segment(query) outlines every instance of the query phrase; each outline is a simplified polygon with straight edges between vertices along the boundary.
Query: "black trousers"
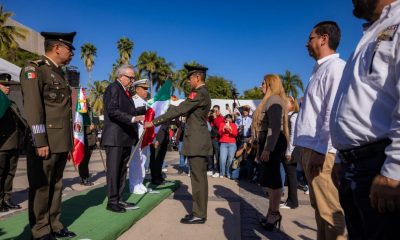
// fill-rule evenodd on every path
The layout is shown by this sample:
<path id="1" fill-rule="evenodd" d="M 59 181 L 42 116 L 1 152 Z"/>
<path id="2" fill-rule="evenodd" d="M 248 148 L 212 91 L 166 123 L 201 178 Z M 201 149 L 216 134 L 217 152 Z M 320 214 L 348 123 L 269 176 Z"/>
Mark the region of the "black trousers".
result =
<path id="1" fill-rule="evenodd" d="M 107 171 L 106 176 L 107 188 L 108 204 L 116 204 L 120 201 L 123 200 L 122 197 L 125 185 L 127 173 L 127 163 L 128 163 L 131 151 L 131 147 L 111 146 L 106 146 L 106 157 Z"/>
<path id="2" fill-rule="evenodd" d="M 89 162 L 93 151 L 93 147 L 89 146 L 88 146 L 87 142 L 85 142 L 84 155 L 84 157 L 81 163 L 79 164 L 78 169 L 79 175 L 82 179 L 86 179 L 89 178 Z"/>
<path id="3" fill-rule="evenodd" d="M 12 149 L 14 150 L 10 150 L 0 151 L 0 204 L 4 201 L 9 201 L 11 200 L 11 196 L 13 185 L 13 179 L 14 179 L 17 168 L 18 160 L 18 150 L 16 149 Z"/>
<path id="4" fill-rule="evenodd" d="M 297 180 L 297 174 L 296 170 L 297 164 L 296 162 L 294 163 L 285 163 L 284 166 L 288 187 L 288 196 L 286 202 L 289 207 L 293 208 L 297 208 L 299 205 L 298 201 L 297 188 L 298 183 Z"/>
<path id="5" fill-rule="evenodd" d="M 348 236 L 350 240 L 355 239 L 385 240 L 394 239 L 399 239 L 400 233 L 400 210 L 398 209 L 394 212 L 381 214 L 371 206 L 369 195 L 373 179 L 379 174 L 386 157 L 384 151 L 377 153 L 372 153 L 370 156 L 360 159 L 356 162 L 349 164 L 342 164 L 344 171 L 340 182 L 339 193 L 340 203 L 345 213 L 346 225 L 348 232 Z"/>
<path id="6" fill-rule="evenodd" d="M 165 158 L 168 147 L 168 144 L 160 144 L 157 149 L 155 149 L 153 144 L 151 144 L 150 147 L 151 154 L 150 159 L 150 165 L 149 165 L 151 173 L 151 182 L 154 184 L 159 184 L 163 182 L 162 172 L 162 168 L 163 162 Z"/>
<path id="7" fill-rule="evenodd" d="M 218 139 L 212 139 L 213 153 L 215 153 L 211 156 L 207 156 L 207 170 L 210 171 L 220 172 L 219 155 L 219 143 Z M 215 162 L 214 159 L 214 155 L 215 157 Z"/>
<path id="8" fill-rule="evenodd" d="M 194 216 L 203 218 L 207 217 L 208 193 L 208 181 L 206 171 L 207 173 L 207 160 L 205 156 L 189 156 L 188 159 L 191 171 L 190 178 L 191 176 L 192 194 L 192 211 Z"/>

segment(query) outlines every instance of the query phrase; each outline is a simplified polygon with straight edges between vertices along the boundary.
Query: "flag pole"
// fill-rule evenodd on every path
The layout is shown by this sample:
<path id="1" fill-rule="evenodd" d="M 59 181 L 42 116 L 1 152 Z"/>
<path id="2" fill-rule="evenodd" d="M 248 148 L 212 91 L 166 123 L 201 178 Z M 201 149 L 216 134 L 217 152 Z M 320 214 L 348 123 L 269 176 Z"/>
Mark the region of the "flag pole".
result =
<path id="1" fill-rule="evenodd" d="M 130 162 L 133 160 L 134 156 L 134 155 L 139 148 L 139 147 L 141 144 L 143 140 L 146 130 L 146 129 L 145 127 L 143 132 L 144 133 L 142 133 L 140 138 L 134 149 L 131 154 L 131 156 L 127 164 L 127 166 L 130 166 Z"/>
<path id="2" fill-rule="evenodd" d="M 78 169 L 77 168 L 75 164 L 74 165 L 74 160 L 73 155 L 70 151 L 69 154 L 69 155 L 72 163 L 74 167 L 76 172 L 78 172 L 78 176 L 79 174 Z"/>

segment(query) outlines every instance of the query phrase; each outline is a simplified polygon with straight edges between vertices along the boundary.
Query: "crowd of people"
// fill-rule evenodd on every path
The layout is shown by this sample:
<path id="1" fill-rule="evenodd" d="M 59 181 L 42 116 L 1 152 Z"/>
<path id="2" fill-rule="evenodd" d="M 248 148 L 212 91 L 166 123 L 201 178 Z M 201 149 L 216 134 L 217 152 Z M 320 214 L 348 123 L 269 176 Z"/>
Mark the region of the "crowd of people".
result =
<path id="1" fill-rule="evenodd" d="M 247 105 L 222 117 L 218 104 L 211 108 L 211 100 L 205 84 L 207 67 L 185 65 L 188 82 L 192 91 L 180 105 L 171 107 L 163 114 L 153 119 L 146 118 L 148 80 L 136 80 L 134 66 L 122 65 L 117 68 L 117 79 L 108 86 L 104 94 L 104 125 L 101 142 L 106 154 L 107 210 L 120 213 L 139 208 L 136 204 L 124 201 L 123 194 L 129 166 L 130 190 L 132 194 L 157 193 L 143 184 L 146 168 L 146 162 L 150 162 L 151 183 L 156 186 L 164 183 L 162 168 L 167 149 L 171 122 L 178 126 L 175 137 L 180 155 L 178 174 L 184 173 L 188 161 L 192 188 L 192 209 L 180 222 L 184 224 L 204 224 L 207 220 L 208 190 L 208 177 L 236 179 L 245 177 L 266 189 L 269 206 L 259 224 L 268 231 L 280 228 L 282 217 L 279 209 L 291 209 L 299 207 L 297 192 L 299 185 L 309 194 L 317 225 L 317 239 L 395 239 L 400 233 L 400 156 L 399 152 L 400 44 L 400 2 L 392 0 L 353 0 L 355 16 L 369 21 L 364 27 L 364 35 L 346 64 L 336 51 L 340 43 L 341 33 L 338 23 L 331 21 L 320 22 L 311 29 L 306 46 L 310 55 L 315 61 L 308 85 L 299 106 L 297 99 L 286 95 L 280 77 L 275 74 L 265 74 L 260 87 L 264 96 L 261 102 L 253 112 Z M 2 129 L 0 151 L 0 212 L 22 208 L 11 201 L 12 182 L 16 169 L 20 135 L 25 132 L 29 194 L 28 204 L 29 221 L 33 239 L 71 238 L 77 236 L 61 223 L 62 177 L 69 153 L 73 146 L 71 115 L 71 91 L 61 67 L 69 63 L 74 54 L 73 40 L 75 33 L 60 33 L 42 32 L 45 39 L 45 55 L 22 68 L 20 77 L 25 118 L 20 113 L 16 104 L 5 97 L 9 93 L 8 80 L 0 83 L 0 124 L 10 126 Z M 94 143 L 88 136 L 95 130 L 89 121 L 86 125 L 87 154 L 79 171 L 82 185 L 90 185 L 87 166 Z M 148 146 L 141 145 L 142 132 L 150 130 L 158 127 L 154 141 Z M 281 203 L 285 182 L 288 186 L 287 199 Z M 135 96 L 129 91 L 135 87 Z"/>

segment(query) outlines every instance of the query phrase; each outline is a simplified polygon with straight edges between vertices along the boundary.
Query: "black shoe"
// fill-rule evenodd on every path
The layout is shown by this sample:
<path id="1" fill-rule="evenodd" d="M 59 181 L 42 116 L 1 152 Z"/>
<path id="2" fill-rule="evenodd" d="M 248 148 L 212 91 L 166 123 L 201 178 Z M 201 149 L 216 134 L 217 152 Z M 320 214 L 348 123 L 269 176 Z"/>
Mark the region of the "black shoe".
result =
<path id="1" fill-rule="evenodd" d="M 3 204 L 0 204 L 0 212 L 8 212 L 9 210 L 9 208 Z"/>
<path id="2" fill-rule="evenodd" d="M 157 185 L 161 185 L 165 183 L 165 181 L 163 180 L 153 180 L 152 179 L 151 184 L 159 186 Z"/>
<path id="3" fill-rule="evenodd" d="M 122 213 L 126 212 L 126 209 L 120 205 L 118 204 L 107 204 L 107 205 L 106 209 L 113 212 Z"/>
<path id="4" fill-rule="evenodd" d="M 51 234 L 47 234 L 43 236 L 38 238 L 33 238 L 31 239 L 38 240 L 56 240 L 55 236 Z"/>
<path id="5" fill-rule="evenodd" d="M 183 169 L 179 169 L 178 172 L 179 175 L 183 174 Z"/>
<path id="6" fill-rule="evenodd" d="M 4 201 L 3 204 L 3 206 L 5 206 L 9 209 L 21 209 L 22 207 L 20 205 L 12 203 L 11 201 Z"/>
<path id="7" fill-rule="evenodd" d="M 127 210 L 132 210 L 139 209 L 139 208 L 136 204 L 123 201 L 119 201 L 118 203 L 119 205 Z"/>
<path id="8" fill-rule="evenodd" d="M 66 228 L 65 228 L 61 229 L 61 230 L 57 232 L 53 232 L 54 236 L 57 238 L 71 238 L 76 237 L 76 234 L 74 232 L 70 231 Z"/>
<path id="9" fill-rule="evenodd" d="M 90 181 L 89 180 L 88 178 L 84 179 L 82 177 L 81 182 L 80 184 L 84 186 L 90 186 L 94 185 L 94 183 Z"/>
<path id="10" fill-rule="evenodd" d="M 185 215 L 185 217 L 180 220 L 181 223 L 186 224 L 204 224 L 206 222 L 206 218 L 202 218 L 196 217 L 192 214 L 187 214 L 189 215 Z"/>

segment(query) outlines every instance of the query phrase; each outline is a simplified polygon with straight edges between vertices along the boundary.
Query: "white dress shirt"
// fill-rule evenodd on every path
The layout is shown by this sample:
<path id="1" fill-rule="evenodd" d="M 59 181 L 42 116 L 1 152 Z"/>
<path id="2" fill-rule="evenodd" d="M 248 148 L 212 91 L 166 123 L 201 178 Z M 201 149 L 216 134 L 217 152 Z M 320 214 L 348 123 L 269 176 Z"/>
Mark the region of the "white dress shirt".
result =
<path id="1" fill-rule="evenodd" d="M 309 83 L 305 92 L 302 105 L 297 119 L 294 136 L 294 145 L 308 148 L 325 155 L 328 152 L 335 153 L 336 151 L 332 146 L 331 141 L 329 123 L 332 107 L 345 64 L 345 61 L 339 58 L 339 54 L 335 53 L 318 60 L 314 67 Z"/>
<path id="2" fill-rule="evenodd" d="M 392 179 L 400 180 L 400 108 L 399 104 L 400 92 L 400 1 L 396 1 L 384 8 L 380 18 L 371 25 L 364 33 L 354 52 L 347 63 L 335 102 L 331 123 L 333 145 L 340 150 L 345 150 L 371 143 L 387 138 L 393 141 L 385 150 L 387 157 L 381 170 L 381 174 Z"/>

